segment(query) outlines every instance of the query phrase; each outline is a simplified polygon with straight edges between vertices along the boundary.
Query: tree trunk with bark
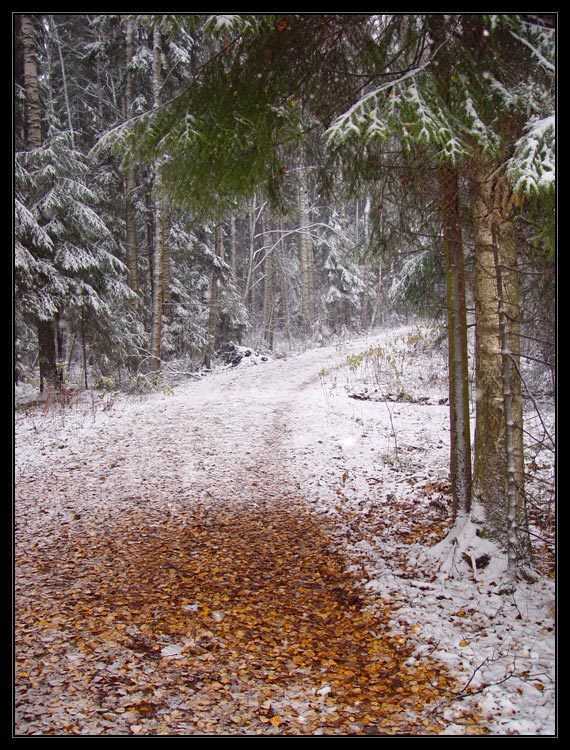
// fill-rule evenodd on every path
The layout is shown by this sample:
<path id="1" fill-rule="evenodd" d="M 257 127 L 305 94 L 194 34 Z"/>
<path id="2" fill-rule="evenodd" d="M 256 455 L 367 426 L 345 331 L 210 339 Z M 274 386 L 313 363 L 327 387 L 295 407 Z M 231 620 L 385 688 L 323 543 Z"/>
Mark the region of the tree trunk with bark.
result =
<path id="1" fill-rule="evenodd" d="M 439 169 L 440 197 L 442 210 L 446 271 L 448 338 L 448 366 L 450 425 L 450 477 L 455 516 L 465 516 L 470 512 L 472 484 L 468 368 L 467 325 L 465 287 L 464 255 L 459 208 L 459 194 L 458 177 L 455 168 L 448 165 L 441 165 Z"/>
<path id="2" fill-rule="evenodd" d="M 32 151 L 41 147 L 42 143 L 41 104 L 38 76 L 34 17 L 25 14 L 21 18 L 21 30 L 23 50 L 23 57 L 26 117 L 26 141 L 27 149 Z"/>
<path id="3" fill-rule="evenodd" d="M 312 244 L 310 233 L 309 199 L 306 172 L 302 169 L 298 192 L 298 206 L 300 226 L 299 231 L 299 241 L 298 245 L 301 288 L 302 321 L 304 331 L 308 336 L 312 333 L 316 315 L 314 279 L 314 261 Z"/>
<path id="4" fill-rule="evenodd" d="M 219 326 L 219 297 L 220 273 L 218 268 L 213 269 L 209 303 L 209 309 L 207 339 L 207 343 L 204 358 L 204 368 L 210 369 L 217 339 Z M 222 228 L 219 222 L 215 228 L 215 255 L 223 261 L 223 247 Z"/>
<path id="5" fill-rule="evenodd" d="M 471 508 L 472 482 L 471 446 L 469 402 L 466 296 L 462 223 L 459 208 L 459 182 L 456 166 L 443 162 L 439 168 L 439 188 L 445 252 L 448 337 L 448 367 L 450 422 L 450 477 L 455 516 L 467 517 Z M 443 47 L 447 34 L 445 17 L 441 15 L 430 15 L 428 21 L 434 48 L 443 50 L 436 69 L 436 79 L 439 92 L 443 100 L 449 104 L 449 79 L 452 61 Z"/>
<path id="6" fill-rule="evenodd" d="M 134 166 L 128 165 L 125 170 L 126 242 L 127 283 L 134 292 L 138 294 L 139 290 L 138 259 L 138 246 L 135 205 L 135 197 L 137 185 L 136 180 L 136 172 Z M 127 119 L 132 115 L 132 106 L 134 99 L 134 78 L 130 65 L 135 53 L 134 38 L 134 24 L 131 18 L 127 18 L 125 32 L 126 54 L 127 68 L 126 72 L 125 105 Z"/>
<path id="7" fill-rule="evenodd" d="M 475 244 L 475 322 L 476 416 L 474 450 L 473 496 L 477 515 L 482 510 L 482 517 L 477 519 L 483 524 L 483 533 L 504 549 L 508 549 L 507 530 L 507 463 L 506 454 L 504 398 L 502 383 L 502 357 L 501 334 L 498 308 L 499 302 L 495 243 L 492 226 L 493 219 L 491 166 L 482 154 L 473 159 L 472 198 L 472 213 Z"/>
<path id="8" fill-rule="evenodd" d="M 513 196 L 497 201 L 501 211 L 496 227 L 496 249 L 495 256 L 499 309 L 499 322 L 501 339 L 502 379 L 505 420 L 505 443 L 507 466 L 507 532 L 509 548 L 509 568 L 512 580 L 520 574 L 532 578 L 532 553 L 530 541 L 524 486 L 524 465 L 522 384 L 520 369 L 520 326 L 521 320 L 520 297 L 520 271 L 518 267 L 517 241 L 510 209 Z M 509 194 L 507 186 L 501 181 L 501 192 Z"/>
<path id="9" fill-rule="evenodd" d="M 273 350 L 273 344 L 275 325 L 275 287 L 276 265 L 276 255 L 278 251 L 279 243 L 276 243 L 274 247 L 269 251 L 265 255 L 263 263 L 264 267 L 264 299 L 263 303 L 264 311 L 263 317 L 264 323 L 264 338 L 270 350 Z"/>
<path id="10" fill-rule="evenodd" d="M 27 151 L 33 151 L 41 148 L 42 142 L 41 104 L 38 73 L 35 27 L 34 17 L 27 15 L 22 15 L 20 21 L 23 55 L 25 101 L 26 145 Z M 39 319 L 36 323 L 40 380 L 40 392 L 44 391 L 46 387 L 51 387 L 57 391 L 61 385 L 58 377 L 54 321 Z"/>
<path id="11" fill-rule="evenodd" d="M 151 337 L 151 354 L 153 362 L 153 368 L 156 372 L 161 368 L 162 350 L 163 296 L 163 222 L 161 203 L 161 197 L 162 189 L 160 171 L 160 163 L 156 163 L 155 168 L 154 189 L 155 193 L 153 210 L 154 226 L 152 265 L 152 314 Z M 153 42 L 153 68 L 152 75 L 153 109 L 159 109 L 161 101 L 161 60 L 160 33 L 157 26 L 154 31 Z"/>

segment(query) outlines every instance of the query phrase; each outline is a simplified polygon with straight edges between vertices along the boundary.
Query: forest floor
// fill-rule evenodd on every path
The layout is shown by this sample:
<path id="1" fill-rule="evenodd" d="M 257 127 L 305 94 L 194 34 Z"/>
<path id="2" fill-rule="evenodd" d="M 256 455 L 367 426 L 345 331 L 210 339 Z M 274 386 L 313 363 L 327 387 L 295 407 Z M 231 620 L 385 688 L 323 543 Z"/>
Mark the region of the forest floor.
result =
<path id="1" fill-rule="evenodd" d="M 551 559 L 543 550 L 544 577 L 508 596 L 497 594 L 497 581 L 466 569 L 458 579 L 443 580 L 423 552 L 444 537 L 449 527 L 447 412 L 441 354 L 422 344 L 424 335 L 407 328 L 248 367 L 239 365 L 146 397 L 82 394 L 69 404 L 36 404 L 16 411 L 15 520 L 15 735 L 388 735 L 555 734 L 555 598 Z M 365 377 L 364 351 L 374 352 L 374 383 Z"/>

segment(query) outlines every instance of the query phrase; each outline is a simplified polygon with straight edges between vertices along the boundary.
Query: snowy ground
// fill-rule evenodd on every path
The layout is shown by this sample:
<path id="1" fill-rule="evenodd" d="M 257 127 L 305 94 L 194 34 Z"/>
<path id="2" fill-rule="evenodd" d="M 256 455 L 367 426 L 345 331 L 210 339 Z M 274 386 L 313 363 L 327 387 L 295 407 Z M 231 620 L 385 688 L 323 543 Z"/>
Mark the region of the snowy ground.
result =
<path id="1" fill-rule="evenodd" d="M 409 660 L 437 657 L 458 675 L 461 694 L 441 709 L 448 723 L 443 733 L 454 735 L 470 733 L 459 718 L 466 709 L 477 704 L 483 716 L 482 727 L 496 735 L 554 735 L 555 730 L 555 590 L 551 579 L 520 587 L 512 596 L 499 595 L 493 567 L 474 576 L 466 565 L 454 579 L 444 578 L 425 552 L 443 538 L 449 521 L 447 476 L 448 446 L 445 363 L 422 328 L 411 326 L 363 338 L 341 346 L 323 348 L 266 362 L 254 361 L 176 386 L 173 390 L 142 397 L 82 394 L 66 405 L 53 404 L 16 412 L 16 554 L 22 556 L 27 543 L 46 547 L 80 519 L 96 516 L 102 526 L 112 524 L 129 504 L 144 501 L 149 513 L 177 515 L 177 496 L 192 489 L 206 496 L 212 478 L 222 476 L 227 489 L 258 466 L 262 440 L 264 461 L 274 453 L 274 473 L 293 483 L 313 509 L 334 531 L 332 543 L 349 561 L 349 569 L 364 590 L 393 608 L 392 631 L 414 641 L 415 650 Z M 39 733 L 42 721 L 28 718 L 20 723 L 19 732 Z M 19 585 L 34 587 L 33 575 L 22 564 Z M 58 492 L 40 492 L 42 485 Z M 117 496 L 125 502 L 117 510 Z"/>

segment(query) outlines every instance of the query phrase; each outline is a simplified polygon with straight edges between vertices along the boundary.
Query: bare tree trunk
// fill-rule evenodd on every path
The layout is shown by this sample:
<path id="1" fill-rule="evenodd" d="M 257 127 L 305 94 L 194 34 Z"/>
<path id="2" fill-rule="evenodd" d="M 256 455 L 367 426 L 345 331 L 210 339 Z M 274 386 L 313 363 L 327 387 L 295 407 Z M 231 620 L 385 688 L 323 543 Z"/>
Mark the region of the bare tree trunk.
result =
<path id="1" fill-rule="evenodd" d="M 37 60 L 34 17 L 24 14 L 21 18 L 21 27 L 24 61 L 24 78 L 26 113 L 26 139 L 27 149 L 32 151 L 41 147 L 42 143 L 41 110 L 37 65 Z"/>
<path id="2" fill-rule="evenodd" d="M 275 258 L 276 285 L 278 285 L 282 314 L 284 330 L 290 346 L 292 345 L 290 313 L 289 306 L 289 277 L 284 268 L 284 253 L 282 254 L 277 254 Z M 282 221 L 280 218 L 279 224 L 279 228 L 282 233 Z"/>
<path id="3" fill-rule="evenodd" d="M 248 213 L 249 243 L 249 253 L 248 266 L 244 289 L 243 298 L 244 302 L 253 310 L 254 295 L 253 286 L 254 288 L 253 278 L 255 262 L 255 239 L 257 219 L 257 209 L 256 196 L 254 195 L 251 202 L 250 209 Z"/>
<path id="4" fill-rule="evenodd" d="M 499 305 L 499 317 L 501 340 L 503 399 L 505 415 L 505 442 L 507 466 L 507 499 L 509 570 L 513 582 L 520 574 L 531 578 L 532 557 L 524 490 L 523 406 L 520 369 L 520 273 L 518 268 L 517 245 L 513 223 L 509 216 L 503 216 L 498 225 L 495 257 Z"/>
<path id="5" fill-rule="evenodd" d="M 219 326 L 219 294 L 220 274 L 217 268 L 214 268 L 212 275 L 211 289 L 210 293 L 208 326 L 206 351 L 204 357 L 204 366 L 209 370 L 211 367 Z M 221 223 L 217 223 L 215 229 L 215 252 L 216 256 L 223 260 L 223 243 Z"/>
<path id="6" fill-rule="evenodd" d="M 138 245 L 135 206 L 134 202 L 136 190 L 136 172 L 134 166 L 128 165 L 125 171 L 126 234 L 127 256 L 127 267 L 128 271 L 127 282 L 131 289 L 138 294 L 139 290 L 138 259 Z M 134 56 L 135 49 L 134 44 L 134 25 L 131 18 L 127 18 L 125 31 L 126 43 L 126 60 L 127 64 L 125 98 L 126 117 L 131 117 L 131 111 L 134 98 L 134 77 L 130 68 L 130 64 Z"/>
<path id="7" fill-rule="evenodd" d="M 467 517 L 471 509 L 472 491 L 471 443 L 470 428 L 468 373 L 467 322 L 465 288 L 464 255 L 461 218 L 459 208 L 459 182 L 456 168 L 449 164 L 441 164 L 439 168 L 439 189 L 443 228 L 446 268 L 447 314 L 448 328 L 448 367 L 450 422 L 450 474 L 454 511 L 457 519 Z M 449 79 L 451 62 L 444 51 L 436 73 L 436 79 L 439 92 L 444 101 L 449 101 Z M 435 14 L 428 17 L 428 23 L 434 47 L 441 48 L 446 38 L 445 16 Z"/>
<path id="8" fill-rule="evenodd" d="M 236 219 L 235 215 L 231 215 L 231 243 L 230 247 L 231 263 L 231 268 L 232 276 L 235 282 L 237 282 L 237 234 Z"/>
<path id="9" fill-rule="evenodd" d="M 161 188 L 160 163 L 156 163 L 155 167 L 154 223 L 154 238 L 152 264 L 152 317 L 151 340 L 151 354 L 153 358 L 153 369 L 158 371 L 161 365 L 162 353 L 162 322 L 163 288 L 163 220 L 161 206 Z M 153 40 L 153 71 L 152 76 L 153 108 L 158 110 L 161 100 L 161 64 L 160 33 L 158 27 L 155 26 Z"/>
<path id="10" fill-rule="evenodd" d="M 480 155 L 472 160 L 474 172 L 472 184 L 472 205 L 475 242 L 475 288 L 476 342 L 475 346 L 476 386 L 476 414 L 474 456 L 473 499 L 476 515 L 481 510 L 484 518 L 479 519 L 484 525 L 484 533 L 504 549 L 508 549 L 507 530 L 507 463 L 506 456 L 504 400 L 502 382 L 501 334 L 498 311 L 498 294 L 496 253 L 492 228 L 492 186 L 489 163 Z"/>
<path id="11" fill-rule="evenodd" d="M 448 335 L 448 366 L 450 421 L 450 477 L 455 515 L 465 517 L 470 511 L 472 486 L 468 372 L 467 328 L 465 289 L 464 256 L 459 209 L 459 190 L 457 172 L 452 166 L 442 165 L 439 170 L 440 194 L 442 211 L 446 268 Z"/>
<path id="12" fill-rule="evenodd" d="M 272 250 L 265 254 L 264 262 L 264 338 L 270 350 L 273 350 L 273 344 L 275 325 L 275 284 L 276 256 L 278 249 L 280 243 L 276 243 Z"/>
<path id="13" fill-rule="evenodd" d="M 37 325 L 39 360 L 40 386 L 40 392 L 43 393 L 46 387 L 50 387 L 57 391 L 60 387 L 60 383 L 57 370 L 57 365 L 54 324 L 53 321 L 38 320 Z"/>
<path id="14" fill-rule="evenodd" d="M 298 192 L 298 206 L 300 226 L 299 233 L 299 258 L 301 289 L 301 295 L 303 327 L 306 334 L 311 334 L 315 320 L 314 259 L 309 227 L 310 222 L 308 189 L 305 169 L 302 169 Z"/>

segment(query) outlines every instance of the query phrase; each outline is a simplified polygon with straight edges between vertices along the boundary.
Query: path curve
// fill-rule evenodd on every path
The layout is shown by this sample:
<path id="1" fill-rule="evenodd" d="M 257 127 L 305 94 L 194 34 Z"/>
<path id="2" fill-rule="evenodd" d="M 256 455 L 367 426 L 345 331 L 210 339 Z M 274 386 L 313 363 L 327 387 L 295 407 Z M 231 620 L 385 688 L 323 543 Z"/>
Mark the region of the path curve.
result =
<path id="1" fill-rule="evenodd" d="M 116 406 L 90 426 L 70 414 L 42 455 L 33 453 L 33 435 L 16 477 L 16 659 L 16 730 L 18 734 L 216 735 L 253 734 L 432 734 L 442 729 L 428 707 L 454 688 L 442 666 L 409 659 L 412 649 L 402 636 L 389 635 L 390 608 L 372 607 L 348 570 L 350 564 L 330 545 L 335 531 L 312 508 L 290 468 L 298 419 L 290 419 L 298 397 L 336 355 L 332 349 L 287 360 L 223 373 L 177 388 L 174 395 L 140 402 L 135 410 Z"/>

